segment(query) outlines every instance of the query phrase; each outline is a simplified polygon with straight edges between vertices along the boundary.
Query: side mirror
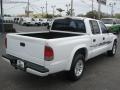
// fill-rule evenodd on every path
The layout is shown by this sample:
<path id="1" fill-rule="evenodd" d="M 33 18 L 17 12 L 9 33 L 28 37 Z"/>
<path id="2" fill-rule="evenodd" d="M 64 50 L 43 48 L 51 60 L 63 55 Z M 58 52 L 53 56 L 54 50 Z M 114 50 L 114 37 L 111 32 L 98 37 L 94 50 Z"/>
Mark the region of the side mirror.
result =
<path id="1" fill-rule="evenodd" d="M 114 26 L 116 23 L 117 22 L 113 22 Z"/>
<path id="2" fill-rule="evenodd" d="M 108 33 L 110 33 L 108 29 L 107 32 Z"/>

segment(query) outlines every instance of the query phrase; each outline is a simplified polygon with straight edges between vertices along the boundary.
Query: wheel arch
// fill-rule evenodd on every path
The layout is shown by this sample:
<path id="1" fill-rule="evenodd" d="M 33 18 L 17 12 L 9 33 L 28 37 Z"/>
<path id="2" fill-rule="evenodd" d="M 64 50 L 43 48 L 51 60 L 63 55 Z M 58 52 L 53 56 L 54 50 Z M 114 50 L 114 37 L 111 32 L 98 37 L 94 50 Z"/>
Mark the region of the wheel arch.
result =
<path id="1" fill-rule="evenodd" d="M 117 42 L 117 39 L 114 39 L 114 42 Z"/>
<path id="2" fill-rule="evenodd" d="M 76 55 L 80 53 L 84 55 L 84 58 L 85 62 L 88 56 L 88 48 L 86 47 L 79 47 L 75 49 L 74 49 L 72 53 L 67 66 L 67 70 L 70 70 L 73 60 L 75 56 Z"/>
<path id="3" fill-rule="evenodd" d="M 114 38 L 112 42 L 112 45 L 113 47 L 113 45 L 116 41 L 117 44 L 117 38 Z M 111 50 L 112 48 L 111 46 Z"/>

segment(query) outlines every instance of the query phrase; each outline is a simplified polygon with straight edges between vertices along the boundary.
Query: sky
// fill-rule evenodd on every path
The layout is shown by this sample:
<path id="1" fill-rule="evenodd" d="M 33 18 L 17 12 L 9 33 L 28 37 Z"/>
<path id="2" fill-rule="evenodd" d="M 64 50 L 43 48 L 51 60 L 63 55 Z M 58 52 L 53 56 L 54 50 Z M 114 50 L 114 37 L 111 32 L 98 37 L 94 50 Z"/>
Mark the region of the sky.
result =
<path id="1" fill-rule="evenodd" d="M 55 5 L 57 10 L 57 8 L 61 8 L 65 10 L 62 14 L 63 15 L 67 14 L 66 13 L 67 7 L 66 9 L 66 4 L 68 4 L 72 1 L 70 0 L 34 0 L 30 0 L 30 10 L 33 11 L 35 12 L 33 13 L 41 13 L 41 8 L 39 7 L 46 7 L 45 6 L 46 1 L 48 2 L 48 12 L 52 14 L 52 10 L 54 10 L 50 7 L 54 5 Z M 92 10 L 92 0 L 72 0 L 75 1 L 74 2 L 73 6 L 74 4 L 75 15 L 82 14 L 84 14 L 89 11 Z M 16 15 L 23 14 L 24 14 L 25 9 L 27 5 L 26 3 L 22 4 L 24 3 L 10 4 L 4 3 L 4 14 Z M 111 6 L 110 8 L 109 3 L 110 3 L 116 2 L 116 5 L 114 7 L 114 13 L 120 13 L 120 0 L 107 0 L 107 4 L 106 6 L 104 5 L 101 6 L 101 11 L 106 13 L 111 14 Z M 93 0 L 94 2 L 94 10 L 98 10 L 98 4 L 96 0 Z M 28 1 L 26 0 L 10 0 L 13 1 Z M 58 12 L 59 11 L 55 10 L 55 14 L 58 14 Z M 44 12 L 45 12 L 45 8 L 44 8 Z"/>

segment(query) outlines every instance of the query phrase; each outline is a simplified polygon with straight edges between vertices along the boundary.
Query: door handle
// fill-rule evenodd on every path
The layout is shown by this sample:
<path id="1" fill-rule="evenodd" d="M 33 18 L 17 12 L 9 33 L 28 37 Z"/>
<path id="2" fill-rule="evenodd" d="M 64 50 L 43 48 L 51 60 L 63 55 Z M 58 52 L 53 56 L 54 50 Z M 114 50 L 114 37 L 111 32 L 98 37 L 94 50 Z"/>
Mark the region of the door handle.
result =
<path id="1" fill-rule="evenodd" d="M 93 39 L 93 42 L 96 42 L 96 39 Z"/>
<path id="2" fill-rule="evenodd" d="M 20 41 L 20 46 L 25 47 L 25 43 L 21 42 Z"/>
<path id="3" fill-rule="evenodd" d="M 103 37 L 103 40 L 105 40 L 105 37 Z"/>

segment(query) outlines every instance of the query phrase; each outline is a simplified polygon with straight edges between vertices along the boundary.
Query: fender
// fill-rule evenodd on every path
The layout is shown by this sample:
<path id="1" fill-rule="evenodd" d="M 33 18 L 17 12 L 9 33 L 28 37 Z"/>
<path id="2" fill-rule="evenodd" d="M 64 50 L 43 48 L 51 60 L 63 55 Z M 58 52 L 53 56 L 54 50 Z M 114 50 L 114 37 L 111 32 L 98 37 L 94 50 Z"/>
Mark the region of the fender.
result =
<path id="1" fill-rule="evenodd" d="M 110 50 L 112 50 L 113 44 L 115 40 L 119 40 L 117 39 L 117 36 L 111 33 L 109 34 L 112 35 L 113 37 L 112 37 L 112 42 L 110 46 Z M 113 35 L 114 35 L 114 36 Z"/>
<path id="2" fill-rule="evenodd" d="M 72 50 L 72 52 L 68 61 L 68 64 L 66 70 L 70 71 L 68 70 L 70 70 L 73 59 L 74 56 L 77 51 L 78 50 L 82 48 L 86 48 L 87 49 L 87 54 L 88 53 L 88 48 L 87 45 L 83 44 L 81 45 L 80 45 L 76 47 Z M 88 54 L 86 56 L 87 59 L 88 55 Z"/>

